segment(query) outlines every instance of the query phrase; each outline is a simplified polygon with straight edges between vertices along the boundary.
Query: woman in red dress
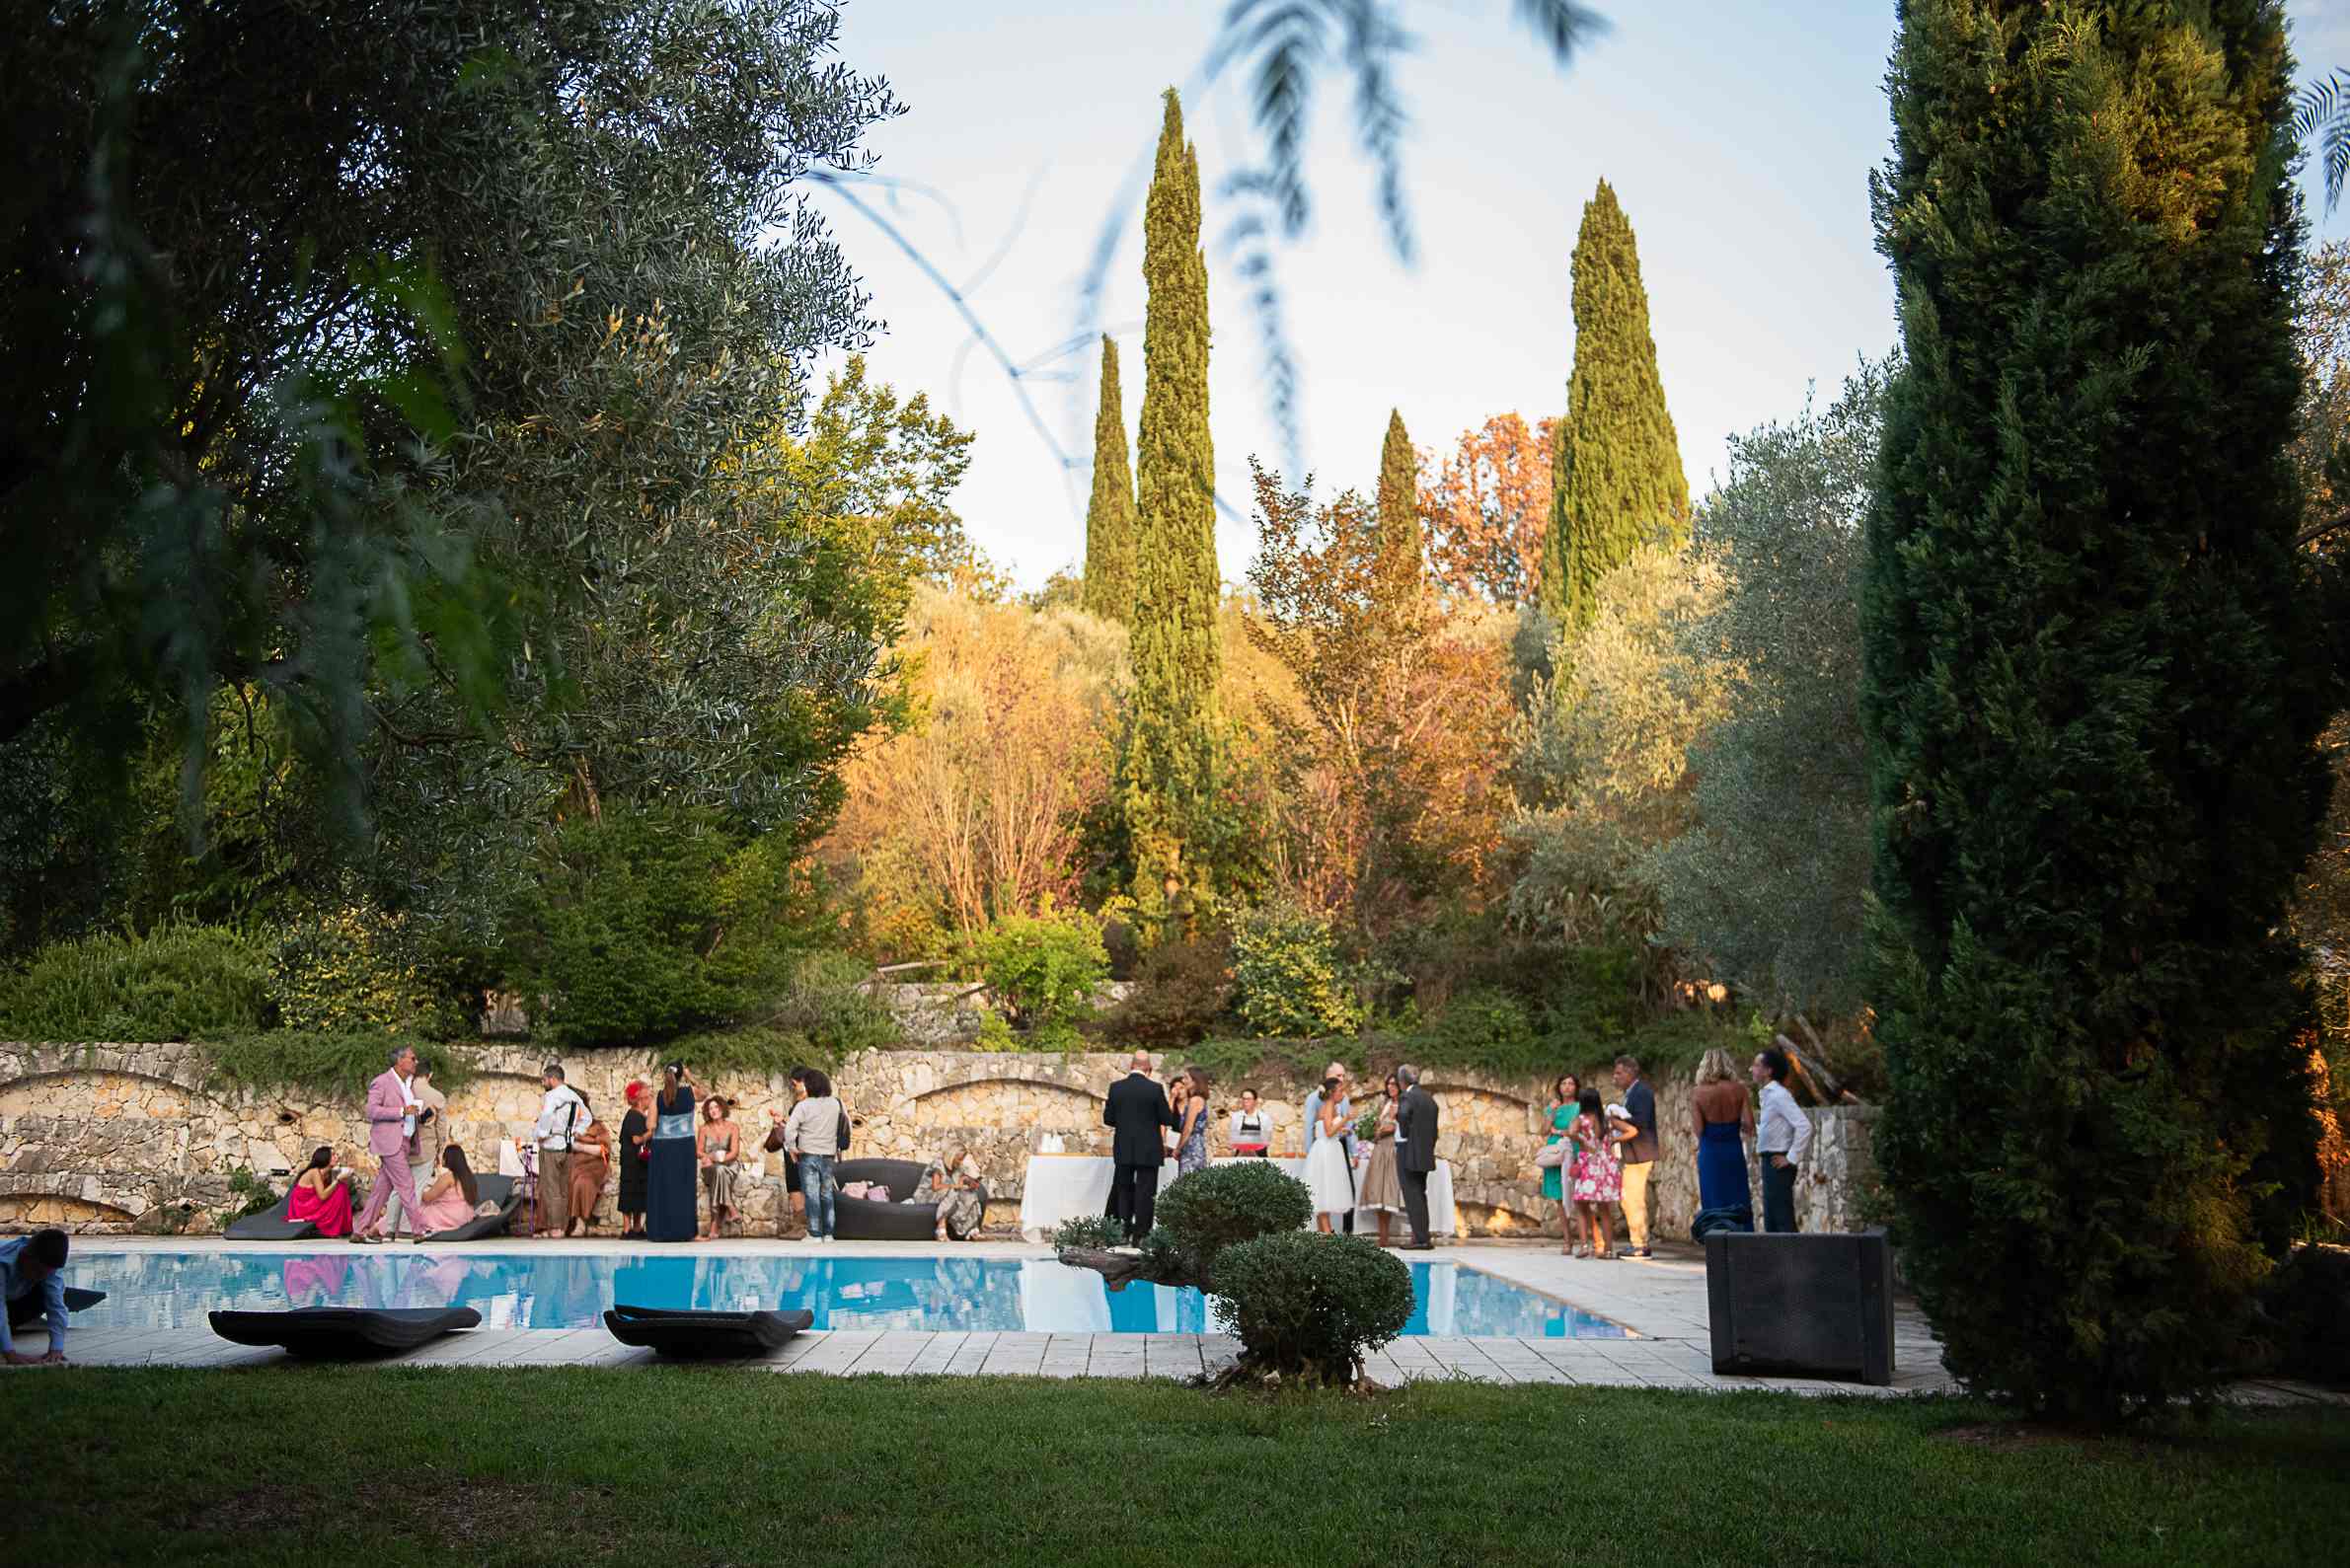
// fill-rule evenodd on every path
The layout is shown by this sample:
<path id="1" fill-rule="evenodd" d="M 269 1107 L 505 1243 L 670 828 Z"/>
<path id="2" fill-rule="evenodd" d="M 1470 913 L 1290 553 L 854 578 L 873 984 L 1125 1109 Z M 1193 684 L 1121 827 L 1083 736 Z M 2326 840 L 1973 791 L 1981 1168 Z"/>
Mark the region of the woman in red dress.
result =
<path id="1" fill-rule="evenodd" d="M 332 1168 L 332 1148 L 322 1146 L 315 1151 L 307 1166 L 297 1178 L 289 1196 L 288 1219 L 297 1222 L 308 1220 L 316 1224 L 319 1235 L 333 1237 L 349 1234 L 352 1224 L 352 1203 L 348 1177 L 336 1175 Z"/>

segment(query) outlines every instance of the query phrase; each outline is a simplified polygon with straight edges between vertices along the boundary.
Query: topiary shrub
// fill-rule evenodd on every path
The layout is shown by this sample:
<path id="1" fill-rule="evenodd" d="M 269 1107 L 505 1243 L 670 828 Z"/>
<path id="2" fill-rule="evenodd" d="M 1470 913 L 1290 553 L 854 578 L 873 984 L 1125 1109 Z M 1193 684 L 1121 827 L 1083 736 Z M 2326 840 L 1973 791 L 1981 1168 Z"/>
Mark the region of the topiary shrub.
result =
<path id="1" fill-rule="evenodd" d="M 259 1029 L 269 1020 L 267 960 L 260 944 L 228 927 L 172 923 L 146 934 L 104 933 L 47 944 L 36 952 L 26 970 L 0 985 L 0 1032 L 22 1040 L 59 1042 L 163 1042 Z"/>
<path id="2" fill-rule="evenodd" d="M 1111 1014 L 1110 1025 L 1118 1039 L 1163 1045 L 1188 1045 L 1196 1042 L 1230 1009 L 1234 996 L 1233 949 L 1229 935 L 1220 931 L 1161 945 L 1142 957 L 1133 974 L 1134 989 Z"/>
<path id="3" fill-rule="evenodd" d="M 1277 906 L 1249 912 L 1232 931 L 1235 1011 L 1255 1034 L 1279 1038 L 1308 1038 L 1354 1033 L 1361 1025 L 1364 1011 L 1348 981 L 1335 934 L 1327 919 L 1293 907 Z"/>
<path id="4" fill-rule="evenodd" d="M 1093 995 L 1108 975 L 1108 962 L 1099 923 L 1081 911 L 1056 911 L 1048 908 L 1038 916 L 1010 916 L 996 923 L 976 939 L 973 952 L 986 982 L 1018 1023 L 1057 1042 L 1074 1038 L 1069 1025 L 1090 1008 Z"/>
<path id="5" fill-rule="evenodd" d="M 1218 1258 L 1213 1312 L 1219 1324 L 1237 1336 L 1244 1348 L 1241 1366 L 1249 1374 L 1313 1378 L 1327 1383 L 1348 1384 L 1360 1381 L 1362 1357 L 1392 1341 L 1408 1322 L 1415 1303 L 1408 1266 L 1369 1239 L 1292 1231 L 1231 1245 Z"/>
<path id="6" fill-rule="evenodd" d="M 1231 1246 L 1270 1234 L 1297 1231 L 1312 1220 L 1312 1202 L 1307 1186 L 1266 1161 L 1245 1160 L 1184 1174 L 1158 1196 L 1156 1223 L 1169 1233 L 1188 1281 L 1208 1289 L 1215 1280 L 1219 1256 Z"/>

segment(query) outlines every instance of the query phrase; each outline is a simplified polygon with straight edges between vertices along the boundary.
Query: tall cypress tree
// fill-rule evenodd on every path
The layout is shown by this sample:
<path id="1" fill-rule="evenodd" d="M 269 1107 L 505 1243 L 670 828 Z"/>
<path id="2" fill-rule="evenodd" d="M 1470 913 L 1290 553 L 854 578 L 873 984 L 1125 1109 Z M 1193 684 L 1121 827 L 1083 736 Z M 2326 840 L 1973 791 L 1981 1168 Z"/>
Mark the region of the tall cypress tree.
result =
<path id="1" fill-rule="evenodd" d="M 1201 896 L 1210 892 L 1217 767 L 1220 581 L 1215 551 L 1214 459 L 1208 419 L 1209 332 L 1206 265 L 1199 244 L 1200 190 L 1195 151 L 1184 139 L 1179 97 L 1170 88 L 1145 217 L 1144 271 L 1148 292 L 1144 345 L 1146 381 L 1138 436 L 1138 537 L 1131 658 L 1133 677 L 1121 792 L 1139 901 L 1155 909 L 1171 876 Z"/>
<path id="2" fill-rule="evenodd" d="M 1094 470 L 1087 521 L 1087 549 L 1084 571 L 1084 606 L 1093 614 L 1125 623 L 1133 616 L 1136 572 L 1137 522 L 1133 481 L 1122 420 L 1122 401 L 1115 341 L 1103 334 Z"/>
<path id="3" fill-rule="evenodd" d="M 1555 439 L 1552 519 L 1544 546 L 1540 589 L 1544 609 L 1570 633 L 1589 623 L 1599 582 L 1662 526 L 1686 538 L 1690 511 L 1689 492 L 1675 431 L 1663 395 L 1633 232 L 1610 185 L 1603 179 L 1585 209 L 1571 266 L 1575 340 L 1567 412 Z"/>
<path id="4" fill-rule="evenodd" d="M 1891 392 L 1865 548 L 1863 718 L 1870 746 L 1877 897 L 1873 993 L 1892 1092 L 1876 1143 L 1907 1266 L 1954 1372 L 1976 1387 L 2044 1410 L 2103 1419 L 2205 1393 L 2228 1373 L 2278 1214 L 2262 1191 L 2301 1179 L 2307 1105 L 2292 1041 L 2302 1022 L 2280 915 L 2327 796 L 2312 741 L 2339 695 L 2314 565 L 2294 547 L 2299 498 L 2287 456 L 2298 377 L 2288 325 L 2302 229 L 2288 182 L 2291 61 L 2276 0 L 1908 0 L 1888 76 L 1897 136 L 1873 197 L 1879 245 L 1895 268 L 1907 365 Z"/>
<path id="5" fill-rule="evenodd" d="M 1391 421 L 1384 440 L 1377 491 L 1378 550 L 1377 574 L 1379 596 L 1390 606 L 1405 606 L 1416 600 L 1423 578 L 1423 547 L 1417 504 L 1417 459 L 1398 411 L 1391 411 Z"/>

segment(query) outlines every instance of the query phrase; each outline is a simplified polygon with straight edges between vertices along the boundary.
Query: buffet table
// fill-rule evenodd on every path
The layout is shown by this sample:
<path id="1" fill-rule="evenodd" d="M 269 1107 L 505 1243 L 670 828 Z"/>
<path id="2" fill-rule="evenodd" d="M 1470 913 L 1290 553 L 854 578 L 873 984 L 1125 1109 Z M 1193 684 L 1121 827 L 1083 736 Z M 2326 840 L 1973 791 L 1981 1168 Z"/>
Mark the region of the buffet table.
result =
<path id="1" fill-rule="evenodd" d="M 1104 1157 L 1084 1155 L 1032 1154 L 1026 1159 L 1019 1224 L 1024 1238 L 1042 1242 L 1064 1220 L 1105 1213 L 1112 1180 L 1112 1161 Z M 1437 1235 L 1456 1235 L 1458 1227 L 1450 1162 L 1440 1159 L 1428 1182 L 1431 1232 Z M 1303 1180 L 1303 1157 L 1274 1157 L 1265 1161 L 1293 1177 Z M 1371 1210 L 1357 1211 L 1354 1233 L 1368 1237 L 1377 1235 L 1377 1215 Z M 1159 1192 L 1163 1197 L 1178 1176 L 1172 1159 L 1162 1166 Z M 1408 1240 L 1408 1223 L 1401 1213 L 1391 1220 L 1391 1236 Z M 1217 1165 L 1235 1163 L 1237 1156 L 1214 1159 Z M 1359 1186 L 1363 1172 L 1359 1166 L 1355 1177 Z"/>

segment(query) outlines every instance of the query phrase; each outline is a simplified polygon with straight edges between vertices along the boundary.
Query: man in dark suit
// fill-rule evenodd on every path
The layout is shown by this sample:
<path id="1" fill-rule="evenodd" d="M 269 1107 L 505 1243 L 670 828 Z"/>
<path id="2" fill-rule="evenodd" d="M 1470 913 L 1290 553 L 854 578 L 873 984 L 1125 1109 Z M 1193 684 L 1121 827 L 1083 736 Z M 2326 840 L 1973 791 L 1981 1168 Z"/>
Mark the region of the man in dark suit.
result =
<path id="1" fill-rule="evenodd" d="M 1110 1216 L 1123 1223 L 1128 1245 L 1134 1244 L 1151 1230 L 1154 1221 L 1156 1194 L 1165 1155 L 1163 1129 L 1178 1125 L 1168 1097 L 1150 1076 L 1152 1063 L 1147 1051 L 1134 1052 L 1128 1076 L 1109 1087 L 1102 1122 L 1114 1130 Z"/>
<path id="2" fill-rule="evenodd" d="M 1427 1190 L 1428 1179 L 1435 1166 L 1435 1148 L 1440 1112 L 1436 1100 L 1419 1086 L 1417 1069 L 1407 1064 L 1396 1069 L 1402 1090 L 1398 1112 L 1398 1168 L 1412 1237 L 1401 1250 L 1432 1250 Z"/>

